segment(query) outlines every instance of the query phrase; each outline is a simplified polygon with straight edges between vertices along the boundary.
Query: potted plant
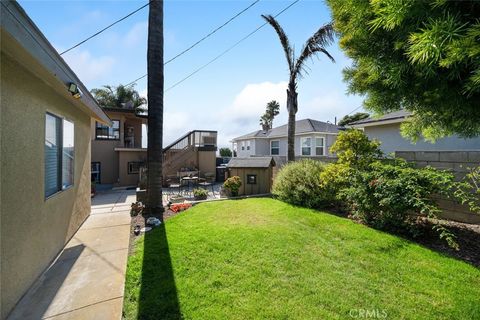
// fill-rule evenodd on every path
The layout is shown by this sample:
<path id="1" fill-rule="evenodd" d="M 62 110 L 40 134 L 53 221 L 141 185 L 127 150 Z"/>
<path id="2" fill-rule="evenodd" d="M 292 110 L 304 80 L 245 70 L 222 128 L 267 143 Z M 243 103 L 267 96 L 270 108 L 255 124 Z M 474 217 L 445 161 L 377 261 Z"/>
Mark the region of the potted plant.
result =
<path id="1" fill-rule="evenodd" d="M 206 200 L 208 195 L 208 191 L 202 188 L 197 188 L 193 190 L 194 199 L 197 200 Z"/>
<path id="2" fill-rule="evenodd" d="M 238 196 L 238 192 L 242 184 L 241 180 L 239 176 L 235 176 L 228 178 L 224 183 L 223 185 L 225 189 L 227 189 L 233 197 Z"/>

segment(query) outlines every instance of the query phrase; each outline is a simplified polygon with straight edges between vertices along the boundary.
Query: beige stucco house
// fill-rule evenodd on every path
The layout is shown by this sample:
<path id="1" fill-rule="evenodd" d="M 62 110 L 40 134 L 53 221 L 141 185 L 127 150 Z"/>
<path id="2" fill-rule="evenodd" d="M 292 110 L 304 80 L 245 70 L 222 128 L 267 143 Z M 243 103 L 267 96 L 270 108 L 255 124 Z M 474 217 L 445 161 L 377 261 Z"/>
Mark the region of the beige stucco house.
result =
<path id="1" fill-rule="evenodd" d="M 147 149 L 142 147 L 142 126 L 146 124 L 147 120 L 146 116 L 139 114 L 132 108 L 102 108 L 112 120 L 112 126 L 108 126 L 92 118 L 91 126 L 92 154 L 91 163 L 92 181 L 98 184 L 105 184 L 117 187 L 122 186 L 136 186 L 139 178 L 139 168 L 146 163 L 147 153 Z"/>
<path id="2" fill-rule="evenodd" d="M 87 89 L 18 4 L 13 1 L 1 1 L 1 84 L 1 181 L 0 242 L 1 252 L 0 291 L 0 318 L 4 320 L 25 292 L 50 264 L 90 213 L 90 132 L 92 119 L 108 126 L 112 122 L 99 107 Z M 78 97 L 76 87 L 83 93 Z"/>

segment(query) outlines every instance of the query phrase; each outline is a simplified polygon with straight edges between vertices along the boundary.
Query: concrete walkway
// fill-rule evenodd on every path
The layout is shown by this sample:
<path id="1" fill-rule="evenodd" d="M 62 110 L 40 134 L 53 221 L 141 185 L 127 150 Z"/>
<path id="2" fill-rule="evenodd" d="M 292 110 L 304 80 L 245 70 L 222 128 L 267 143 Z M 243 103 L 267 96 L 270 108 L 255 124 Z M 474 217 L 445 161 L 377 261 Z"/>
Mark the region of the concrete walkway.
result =
<path id="1" fill-rule="evenodd" d="M 135 201 L 135 191 L 114 191 L 100 194 L 92 199 L 92 211 L 90 216 L 67 244 L 57 259 L 30 289 L 11 314 L 9 319 L 121 319 L 123 304 L 124 285 L 130 233 L 130 204 Z"/>

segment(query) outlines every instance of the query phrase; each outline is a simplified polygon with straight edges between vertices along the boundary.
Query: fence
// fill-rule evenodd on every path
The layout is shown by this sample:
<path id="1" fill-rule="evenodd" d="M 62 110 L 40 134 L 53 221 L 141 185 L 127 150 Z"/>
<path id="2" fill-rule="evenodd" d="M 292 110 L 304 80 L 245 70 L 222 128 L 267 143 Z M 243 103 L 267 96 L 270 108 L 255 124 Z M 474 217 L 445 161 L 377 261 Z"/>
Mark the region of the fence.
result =
<path id="1" fill-rule="evenodd" d="M 480 151 L 477 150 L 473 151 L 399 151 L 395 152 L 395 157 L 402 158 L 410 162 L 415 163 L 417 167 L 421 167 L 430 166 L 435 168 L 451 170 L 455 176 L 457 180 L 463 179 L 469 168 L 480 166 Z M 480 215 L 474 213 L 469 210 L 467 206 L 459 204 L 449 199 L 437 198 L 437 203 L 443 211 L 441 217 L 461 222 L 480 224 Z"/>

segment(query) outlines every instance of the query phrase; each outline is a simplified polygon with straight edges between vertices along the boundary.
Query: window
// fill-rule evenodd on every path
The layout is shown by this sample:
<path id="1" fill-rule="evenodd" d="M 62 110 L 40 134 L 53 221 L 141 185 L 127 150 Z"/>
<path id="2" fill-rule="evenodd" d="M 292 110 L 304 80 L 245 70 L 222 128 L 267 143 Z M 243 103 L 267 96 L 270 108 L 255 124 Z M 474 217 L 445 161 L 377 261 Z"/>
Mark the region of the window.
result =
<path id="1" fill-rule="evenodd" d="M 96 183 L 99 184 L 101 183 L 101 163 L 99 162 L 92 162 L 91 165 L 91 181 Z"/>
<path id="2" fill-rule="evenodd" d="M 250 150 L 250 140 L 248 140 L 247 143 L 247 150 Z"/>
<path id="3" fill-rule="evenodd" d="M 310 156 L 311 154 L 311 138 L 309 137 L 304 137 L 306 138 L 301 138 L 301 155 L 304 156 Z"/>
<path id="4" fill-rule="evenodd" d="M 101 140 L 119 140 L 120 138 L 120 121 L 118 120 L 112 120 L 112 127 L 109 127 L 98 122 L 96 122 L 96 139 Z"/>
<path id="5" fill-rule="evenodd" d="M 247 184 L 256 184 L 256 179 L 257 175 L 249 174 L 247 174 Z"/>
<path id="6" fill-rule="evenodd" d="M 142 162 L 128 162 L 128 174 L 138 174 L 140 170 L 140 166 L 141 167 L 145 164 Z"/>
<path id="7" fill-rule="evenodd" d="M 316 137 L 315 140 L 315 155 L 319 156 L 320 155 L 324 155 L 324 149 L 325 151 L 324 144 L 324 138 L 322 137 Z"/>
<path id="8" fill-rule="evenodd" d="M 242 151 L 245 150 L 245 141 L 242 141 L 241 144 L 241 149 Z"/>
<path id="9" fill-rule="evenodd" d="M 278 140 L 276 141 L 272 141 L 270 142 L 271 148 L 271 155 L 279 155 L 279 142 Z"/>
<path id="10" fill-rule="evenodd" d="M 74 183 L 74 123 L 48 113 L 46 114 L 45 141 L 45 197 L 48 197 L 73 185 Z"/>

